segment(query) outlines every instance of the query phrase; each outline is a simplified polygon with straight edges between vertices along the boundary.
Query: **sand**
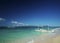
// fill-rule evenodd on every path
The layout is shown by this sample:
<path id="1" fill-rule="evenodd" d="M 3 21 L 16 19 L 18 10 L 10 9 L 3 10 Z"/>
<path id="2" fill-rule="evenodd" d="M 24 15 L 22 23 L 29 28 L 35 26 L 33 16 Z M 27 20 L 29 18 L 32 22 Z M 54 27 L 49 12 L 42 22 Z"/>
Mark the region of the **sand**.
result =
<path id="1" fill-rule="evenodd" d="M 43 43 L 60 43 L 60 36 L 57 36 L 53 38 L 50 38 Z"/>
<path id="2" fill-rule="evenodd" d="M 38 37 L 41 39 L 35 40 L 35 43 L 60 43 L 60 35 L 53 36 L 51 37 L 48 35 L 44 35 L 42 36 L 40 37 L 42 38 Z"/>
<path id="3" fill-rule="evenodd" d="M 46 37 L 48 36 L 43 37 L 43 38 L 43 40 L 42 37 L 37 37 L 35 39 L 31 38 L 20 39 L 12 40 L 5 40 L 0 43 L 31 43 L 29 42 L 34 43 L 60 43 L 60 35 L 55 37 L 51 38 Z M 48 39 L 44 39 L 45 38 L 46 38 Z M 0 41 L 1 41 L 1 40 L 0 39 Z"/>
<path id="4" fill-rule="evenodd" d="M 28 38 L 22 39 L 10 40 L 3 42 L 6 43 L 60 43 L 60 35 L 55 37 L 52 37 L 48 38 L 50 37 L 45 35 L 44 37 L 42 36 L 38 37 L 40 36 L 33 38 Z M 45 38 L 45 39 L 44 40 L 44 38 Z"/>
<path id="5" fill-rule="evenodd" d="M 55 35 L 57 34 L 53 35 L 49 34 L 45 34 L 40 36 L 38 35 L 39 36 L 30 37 L 26 37 L 21 39 L 19 38 L 20 39 L 10 40 L 2 40 L 4 41 L 0 40 L 1 43 L 60 43 L 60 35 Z M 51 36 L 50 37 L 50 35 L 51 35 Z"/>

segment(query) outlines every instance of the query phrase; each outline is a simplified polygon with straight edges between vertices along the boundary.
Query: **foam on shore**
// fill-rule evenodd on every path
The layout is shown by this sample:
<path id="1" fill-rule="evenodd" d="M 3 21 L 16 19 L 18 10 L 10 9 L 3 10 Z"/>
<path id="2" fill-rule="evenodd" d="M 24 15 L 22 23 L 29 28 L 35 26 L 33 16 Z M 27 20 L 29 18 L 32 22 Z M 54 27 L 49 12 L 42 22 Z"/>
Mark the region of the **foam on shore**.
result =
<path id="1" fill-rule="evenodd" d="M 54 28 L 54 32 L 49 32 L 45 34 L 35 36 L 31 37 L 29 36 L 21 39 L 19 38 L 20 39 L 10 40 L 3 40 L 2 43 L 60 43 L 60 28 L 56 28 L 55 30 Z M 45 33 L 45 30 L 44 31 Z"/>

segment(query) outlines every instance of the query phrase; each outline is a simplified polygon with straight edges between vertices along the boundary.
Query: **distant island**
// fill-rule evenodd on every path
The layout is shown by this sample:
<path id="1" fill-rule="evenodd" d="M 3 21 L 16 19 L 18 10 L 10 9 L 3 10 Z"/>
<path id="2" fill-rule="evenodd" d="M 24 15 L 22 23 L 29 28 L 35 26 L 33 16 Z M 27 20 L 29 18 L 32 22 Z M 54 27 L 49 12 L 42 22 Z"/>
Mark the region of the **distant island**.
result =
<path id="1" fill-rule="evenodd" d="M 0 26 L 0 29 L 39 29 L 37 28 L 42 29 L 48 29 L 48 28 L 52 29 L 56 28 L 60 28 L 60 26 L 13 26 L 15 27 L 9 26 Z"/>

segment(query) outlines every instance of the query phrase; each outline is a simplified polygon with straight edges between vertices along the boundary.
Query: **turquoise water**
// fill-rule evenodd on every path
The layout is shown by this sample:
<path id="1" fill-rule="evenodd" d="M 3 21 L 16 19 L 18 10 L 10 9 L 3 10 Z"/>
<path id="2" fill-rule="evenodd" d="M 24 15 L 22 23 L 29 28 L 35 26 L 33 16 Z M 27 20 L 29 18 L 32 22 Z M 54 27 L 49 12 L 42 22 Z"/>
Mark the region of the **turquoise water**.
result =
<path id="1" fill-rule="evenodd" d="M 0 40 L 3 40 L 1 41 L 6 40 L 10 40 L 21 39 L 27 37 L 32 37 L 37 36 L 42 34 L 46 34 L 42 32 L 37 32 L 34 30 L 27 29 L 29 30 L 21 29 L 23 30 L 17 29 L 15 29 L 11 30 L 13 29 L 7 30 L 8 29 L 4 29 L 0 30 Z M 1 42 L 0 41 L 0 43 L 1 43 Z"/>

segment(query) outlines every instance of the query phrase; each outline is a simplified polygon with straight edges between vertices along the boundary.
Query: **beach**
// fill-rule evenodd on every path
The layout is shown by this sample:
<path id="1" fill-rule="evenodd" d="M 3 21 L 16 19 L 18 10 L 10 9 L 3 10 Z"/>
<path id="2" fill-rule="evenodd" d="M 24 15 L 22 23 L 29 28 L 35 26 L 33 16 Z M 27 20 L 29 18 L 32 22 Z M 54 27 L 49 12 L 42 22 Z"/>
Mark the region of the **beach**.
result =
<path id="1" fill-rule="evenodd" d="M 41 37 L 36 37 L 36 39 L 28 38 L 22 39 L 10 40 L 6 40 L 2 41 L 2 43 L 28 43 L 32 41 L 33 39 L 33 43 L 60 43 L 60 35 L 52 38 L 50 38 L 45 40 L 41 39 L 39 38 Z M 49 38 L 47 37 L 45 36 L 45 38 Z M 1 42 L 1 39 L 0 41 Z"/>
<path id="2" fill-rule="evenodd" d="M 60 29 L 55 29 L 55 32 L 51 33 L 53 32 L 44 33 L 46 32 L 37 32 L 28 30 L 24 31 L 26 30 L 22 31 L 16 30 L 12 31 L 14 30 L 11 31 L 10 29 L 9 31 L 5 30 L 2 31 L 1 29 L 0 34 L 0 43 L 60 43 L 60 32 L 59 34 L 60 30 Z"/>
<path id="3" fill-rule="evenodd" d="M 37 43 L 60 43 L 60 35 L 59 35 L 55 37 L 52 37 L 48 38 L 50 37 L 46 35 L 44 36 L 37 36 L 33 38 L 29 37 L 23 38 L 25 39 L 21 39 L 9 40 L 2 40 L 4 41 L 0 40 L 0 42 L 5 43 L 32 43 L 30 42 Z"/>

